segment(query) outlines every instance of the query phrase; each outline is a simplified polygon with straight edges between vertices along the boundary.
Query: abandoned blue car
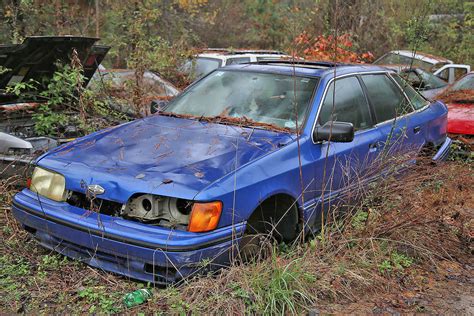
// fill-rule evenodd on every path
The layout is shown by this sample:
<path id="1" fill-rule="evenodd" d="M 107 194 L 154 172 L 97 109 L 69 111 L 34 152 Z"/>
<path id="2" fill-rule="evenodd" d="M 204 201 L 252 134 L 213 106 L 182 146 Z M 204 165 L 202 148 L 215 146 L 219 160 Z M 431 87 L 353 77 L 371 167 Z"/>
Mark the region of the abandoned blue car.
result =
<path id="1" fill-rule="evenodd" d="M 151 116 L 94 133 L 57 148 L 38 158 L 28 187 L 15 196 L 12 208 L 15 217 L 43 246 L 101 269 L 148 282 L 167 283 L 225 265 L 252 245 L 248 237 L 258 234 L 270 234 L 278 241 L 287 242 L 318 229 L 322 212 L 330 202 L 351 194 L 356 179 L 358 185 L 370 182 L 382 175 L 387 167 L 377 163 L 383 158 L 415 152 L 435 160 L 445 159 L 452 141 L 446 136 L 447 110 L 443 103 L 427 101 L 392 71 L 374 65 L 349 65 L 315 62 L 266 61 L 217 69 L 195 83 Z"/>

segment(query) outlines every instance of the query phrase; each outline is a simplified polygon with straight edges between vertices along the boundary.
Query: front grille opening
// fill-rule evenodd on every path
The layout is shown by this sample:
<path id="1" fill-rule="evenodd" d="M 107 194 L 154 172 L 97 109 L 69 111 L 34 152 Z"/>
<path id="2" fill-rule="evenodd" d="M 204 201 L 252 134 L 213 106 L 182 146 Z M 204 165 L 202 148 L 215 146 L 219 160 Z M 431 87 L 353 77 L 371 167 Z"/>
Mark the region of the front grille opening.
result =
<path id="1" fill-rule="evenodd" d="M 91 198 L 87 197 L 84 193 L 76 192 L 72 191 L 69 197 L 66 202 L 71 205 L 77 207 L 81 208 L 98 213 L 111 216 L 120 216 L 120 214 L 123 204 L 116 202 L 98 198 L 97 197 Z"/>

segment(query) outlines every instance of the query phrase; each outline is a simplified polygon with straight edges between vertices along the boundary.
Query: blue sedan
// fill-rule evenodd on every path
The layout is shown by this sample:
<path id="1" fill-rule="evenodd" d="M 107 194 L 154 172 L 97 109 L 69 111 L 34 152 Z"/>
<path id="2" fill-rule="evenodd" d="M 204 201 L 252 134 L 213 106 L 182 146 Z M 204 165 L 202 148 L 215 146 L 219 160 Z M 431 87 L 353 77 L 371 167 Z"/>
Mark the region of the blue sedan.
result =
<path id="1" fill-rule="evenodd" d="M 154 115 L 94 133 L 57 148 L 38 158 L 28 187 L 15 196 L 12 209 L 15 217 L 43 246 L 96 267 L 143 281 L 167 283 L 228 264 L 239 255 L 251 256 L 257 245 L 254 236 L 265 234 L 280 242 L 289 242 L 304 234 L 316 232 L 321 225 L 321 217 L 331 204 L 353 194 L 355 186 L 367 184 L 384 174 L 389 166 L 379 163 L 387 158 L 421 152 L 430 154 L 434 160 L 445 159 L 452 141 L 446 136 L 447 108 L 443 103 L 427 101 L 391 70 L 373 65 L 349 65 L 315 62 L 268 61 L 257 63 L 236 65 L 215 70 L 189 87 Z"/>

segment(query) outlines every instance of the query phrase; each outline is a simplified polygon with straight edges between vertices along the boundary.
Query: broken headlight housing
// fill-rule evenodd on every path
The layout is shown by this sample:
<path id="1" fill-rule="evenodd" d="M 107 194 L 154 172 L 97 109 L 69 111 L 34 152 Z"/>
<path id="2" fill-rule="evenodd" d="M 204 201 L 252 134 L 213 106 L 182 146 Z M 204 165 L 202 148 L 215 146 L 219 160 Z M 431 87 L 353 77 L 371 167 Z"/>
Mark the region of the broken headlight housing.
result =
<path id="1" fill-rule="evenodd" d="M 52 200 L 57 201 L 65 201 L 66 199 L 65 180 L 64 176 L 58 173 L 47 170 L 40 167 L 36 167 L 34 169 L 29 187 L 30 190 Z"/>
<path id="2" fill-rule="evenodd" d="M 175 198 L 146 194 L 132 197 L 125 206 L 121 215 L 125 217 L 132 218 L 140 221 L 154 224 L 166 227 L 186 227 L 188 224 L 190 215 L 192 208 L 192 202 L 186 200 Z"/>
<path id="3" fill-rule="evenodd" d="M 214 230 L 218 225 L 222 209 L 222 202 L 218 201 L 208 202 L 201 203 L 182 199 L 146 194 L 132 197 L 126 205 L 122 209 L 121 215 L 125 218 L 129 218 L 144 222 L 161 226 L 182 229 L 186 229 L 191 232 L 204 232 Z"/>

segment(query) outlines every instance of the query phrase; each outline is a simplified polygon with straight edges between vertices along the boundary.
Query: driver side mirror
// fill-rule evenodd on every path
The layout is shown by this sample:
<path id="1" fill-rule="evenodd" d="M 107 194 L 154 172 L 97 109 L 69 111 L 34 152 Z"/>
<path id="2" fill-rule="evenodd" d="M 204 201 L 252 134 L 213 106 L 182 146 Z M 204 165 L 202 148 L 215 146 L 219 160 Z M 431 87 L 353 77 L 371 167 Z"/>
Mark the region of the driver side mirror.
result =
<path id="1" fill-rule="evenodd" d="M 354 138 L 354 128 L 352 123 L 346 122 L 332 121 L 328 121 L 322 126 L 316 126 L 313 132 L 313 138 L 314 142 L 326 141 L 341 142 L 352 142 Z"/>

